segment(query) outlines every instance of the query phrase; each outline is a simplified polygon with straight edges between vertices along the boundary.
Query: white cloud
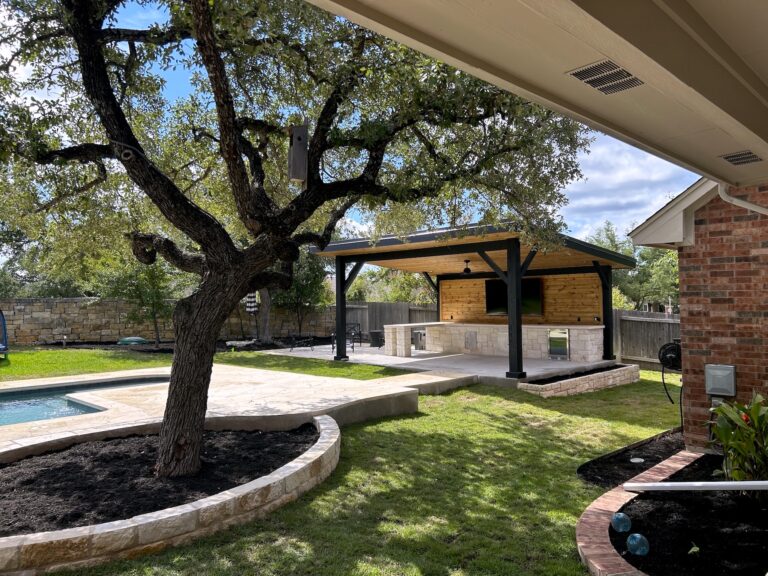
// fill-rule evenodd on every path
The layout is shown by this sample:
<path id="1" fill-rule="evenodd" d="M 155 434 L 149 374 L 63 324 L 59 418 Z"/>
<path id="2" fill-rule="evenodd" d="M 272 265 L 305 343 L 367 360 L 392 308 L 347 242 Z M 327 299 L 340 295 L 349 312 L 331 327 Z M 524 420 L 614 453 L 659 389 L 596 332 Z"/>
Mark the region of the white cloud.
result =
<path id="1" fill-rule="evenodd" d="M 643 221 L 697 179 L 698 175 L 670 163 L 608 136 L 599 134 L 592 145 L 590 153 L 580 156 L 581 166 L 585 179 L 568 186 L 565 191 L 570 203 L 561 211 L 572 235 L 582 239 L 592 233 L 606 220 L 612 221 L 621 233 Z"/>

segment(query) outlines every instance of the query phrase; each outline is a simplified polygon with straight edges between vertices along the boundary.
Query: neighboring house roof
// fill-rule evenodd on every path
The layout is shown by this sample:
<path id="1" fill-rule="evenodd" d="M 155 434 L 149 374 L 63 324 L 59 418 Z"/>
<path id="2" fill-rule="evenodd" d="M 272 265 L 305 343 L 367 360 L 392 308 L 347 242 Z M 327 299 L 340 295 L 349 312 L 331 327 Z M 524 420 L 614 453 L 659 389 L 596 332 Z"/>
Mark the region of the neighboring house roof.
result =
<path id="1" fill-rule="evenodd" d="M 470 269 L 480 272 L 488 272 L 492 269 L 477 251 L 487 251 L 487 256 L 504 270 L 506 266 L 506 252 L 503 246 L 503 240 L 518 237 L 519 233 L 509 226 L 504 224 L 497 226 L 475 224 L 462 228 L 444 228 L 414 233 L 404 238 L 386 235 L 375 242 L 368 238 L 346 239 L 329 243 L 325 250 L 311 250 L 325 257 L 345 256 L 350 261 L 363 261 L 376 265 L 412 272 L 428 272 L 436 274 L 459 273 L 466 265 L 465 260 L 470 260 Z M 530 262 L 530 272 L 578 267 L 593 267 L 594 262 L 616 268 L 634 268 L 636 263 L 632 258 L 568 236 L 561 235 L 562 246 L 537 254 Z M 521 258 L 527 257 L 532 247 L 523 245 L 521 249 Z"/>
<path id="2" fill-rule="evenodd" d="M 674 249 L 684 246 L 691 246 L 694 242 L 694 212 L 718 195 L 718 186 L 715 181 L 705 178 L 701 178 L 642 223 L 628 234 L 635 245 Z"/>

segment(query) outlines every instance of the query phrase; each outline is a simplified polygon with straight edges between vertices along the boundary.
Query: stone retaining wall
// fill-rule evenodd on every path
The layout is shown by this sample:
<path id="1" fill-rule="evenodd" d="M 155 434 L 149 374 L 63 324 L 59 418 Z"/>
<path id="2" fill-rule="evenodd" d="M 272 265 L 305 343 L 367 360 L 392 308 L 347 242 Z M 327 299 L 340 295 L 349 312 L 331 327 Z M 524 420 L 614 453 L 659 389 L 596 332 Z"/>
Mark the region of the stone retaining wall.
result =
<path id="1" fill-rule="evenodd" d="M 44 299 L 10 299 L 0 300 L 0 308 L 6 317 L 9 341 L 13 345 L 29 345 L 41 343 L 58 343 L 66 338 L 68 343 L 85 342 L 96 342 L 113 343 L 121 338 L 129 336 L 141 336 L 153 342 L 155 337 L 154 328 L 151 322 L 130 322 L 132 306 L 129 302 L 118 299 L 72 298 Z M 220 335 L 221 340 L 249 338 L 256 334 L 256 318 L 246 312 L 243 304 L 233 313 L 225 324 Z M 288 310 L 273 306 L 270 316 L 270 324 L 273 337 L 285 336 L 298 331 L 294 315 Z M 312 315 L 304 321 L 304 332 L 310 331 L 318 336 L 327 336 L 332 332 L 335 320 L 335 310 L 330 308 Z M 174 340 L 173 325 L 171 319 L 160 319 L 160 334 L 162 340 Z"/>
<path id="2" fill-rule="evenodd" d="M 182 544 L 236 525 L 257 519 L 295 499 L 321 482 L 331 474 L 338 463 L 340 448 L 340 431 L 335 421 L 327 416 L 313 418 L 320 435 L 315 444 L 305 453 L 267 476 L 192 503 L 138 516 L 124 520 L 57 531 L 0 538 L 0 574 L 7 576 L 31 576 L 65 568 L 83 568 L 122 558 L 130 558 Z M 22 453 L 18 447 L 0 451 L 0 456 L 10 456 L 2 452 L 10 452 L 19 458 L 86 441 L 156 431 L 157 422 L 65 437 L 50 439 L 26 447 Z"/>
<path id="3" fill-rule="evenodd" d="M 518 389 L 543 397 L 567 396 L 605 389 L 637 382 L 640 378 L 638 365 L 621 365 L 618 369 L 572 378 L 563 381 L 547 384 L 518 383 Z"/>

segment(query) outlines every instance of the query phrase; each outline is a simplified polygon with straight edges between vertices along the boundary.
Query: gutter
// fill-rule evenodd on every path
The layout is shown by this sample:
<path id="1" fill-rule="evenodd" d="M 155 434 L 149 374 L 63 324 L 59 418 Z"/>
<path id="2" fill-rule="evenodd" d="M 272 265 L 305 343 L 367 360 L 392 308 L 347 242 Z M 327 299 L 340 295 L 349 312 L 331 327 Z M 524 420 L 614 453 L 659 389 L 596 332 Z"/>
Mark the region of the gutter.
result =
<path id="1" fill-rule="evenodd" d="M 721 182 L 718 182 L 718 196 L 724 201 L 733 205 L 764 215 L 768 215 L 768 206 L 763 206 L 747 201 L 731 196 L 727 191 L 727 185 Z"/>

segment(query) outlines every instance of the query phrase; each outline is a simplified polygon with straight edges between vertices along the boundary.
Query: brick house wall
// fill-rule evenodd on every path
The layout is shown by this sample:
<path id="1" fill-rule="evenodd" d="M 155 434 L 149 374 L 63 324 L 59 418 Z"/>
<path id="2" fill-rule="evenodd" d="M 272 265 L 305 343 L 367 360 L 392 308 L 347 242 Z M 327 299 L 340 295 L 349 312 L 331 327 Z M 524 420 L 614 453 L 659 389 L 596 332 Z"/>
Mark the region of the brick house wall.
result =
<path id="1" fill-rule="evenodd" d="M 734 206 L 716 197 L 695 212 L 695 245 L 679 248 L 680 282 L 680 313 L 683 356 L 683 378 L 685 387 L 684 412 L 685 441 L 688 446 L 695 449 L 706 448 L 709 436 L 710 400 L 705 393 L 704 364 L 732 364 L 736 366 L 737 399 L 742 402 L 749 400 L 756 391 L 768 396 L 768 217 Z M 757 187 L 731 189 L 731 195 L 768 207 L 768 184 Z"/>

